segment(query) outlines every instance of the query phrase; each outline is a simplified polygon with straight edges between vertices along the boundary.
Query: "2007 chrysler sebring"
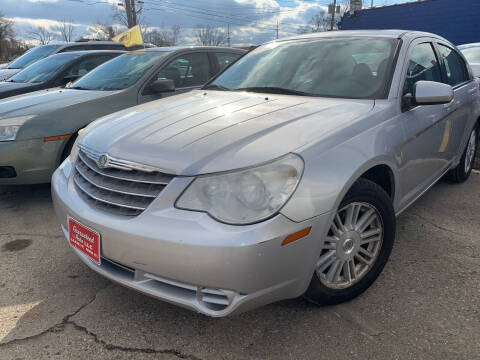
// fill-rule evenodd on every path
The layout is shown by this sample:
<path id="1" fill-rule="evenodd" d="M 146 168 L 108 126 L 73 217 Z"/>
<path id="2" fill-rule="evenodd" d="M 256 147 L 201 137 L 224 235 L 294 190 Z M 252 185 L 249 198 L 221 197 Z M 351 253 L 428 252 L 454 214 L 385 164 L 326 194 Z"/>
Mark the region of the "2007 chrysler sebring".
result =
<path id="1" fill-rule="evenodd" d="M 394 31 L 319 33 L 268 43 L 240 59 L 200 90 L 134 107 L 95 121 L 79 136 L 70 156 L 55 173 L 52 180 L 54 204 L 65 234 L 75 252 L 93 270 L 125 286 L 211 316 L 223 316 L 302 294 L 317 304 L 337 304 L 363 293 L 379 275 L 391 252 L 395 235 L 395 217 L 445 174 L 454 182 L 464 182 L 470 175 L 477 145 L 479 125 L 478 86 L 463 56 L 448 41 L 428 33 Z M 159 84 L 165 91 L 172 90 L 171 79 Z"/>

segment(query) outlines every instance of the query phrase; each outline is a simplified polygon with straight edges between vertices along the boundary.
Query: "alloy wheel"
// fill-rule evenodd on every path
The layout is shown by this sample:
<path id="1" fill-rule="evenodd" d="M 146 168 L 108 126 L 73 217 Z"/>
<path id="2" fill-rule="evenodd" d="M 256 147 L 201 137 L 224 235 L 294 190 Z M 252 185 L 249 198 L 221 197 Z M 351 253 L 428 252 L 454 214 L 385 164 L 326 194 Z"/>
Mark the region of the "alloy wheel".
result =
<path id="1" fill-rule="evenodd" d="M 323 285 L 332 289 L 342 289 L 350 287 L 356 283 L 367 274 L 374 264 L 380 252 L 382 245 L 384 233 L 381 215 L 375 207 L 368 203 L 360 202 L 352 202 L 338 211 L 331 225 L 316 266 L 316 274 Z"/>
<path id="2" fill-rule="evenodd" d="M 477 142 L 477 137 L 476 130 L 474 129 L 471 134 L 467 147 L 465 159 L 465 173 L 469 173 L 472 167 L 476 150 Z"/>

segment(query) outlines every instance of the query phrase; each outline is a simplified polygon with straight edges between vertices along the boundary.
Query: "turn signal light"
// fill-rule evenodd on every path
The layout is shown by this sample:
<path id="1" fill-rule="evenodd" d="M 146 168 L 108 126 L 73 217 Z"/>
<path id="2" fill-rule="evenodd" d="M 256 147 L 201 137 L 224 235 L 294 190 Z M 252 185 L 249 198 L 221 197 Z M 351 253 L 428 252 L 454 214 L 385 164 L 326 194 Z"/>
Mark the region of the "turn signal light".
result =
<path id="1" fill-rule="evenodd" d="M 65 140 L 69 139 L 72 135 L 73 134 L 69 134 L 65 135 L 61 135 L 57 136 L 47 137 L 44 138 L 44 142 L 57 141 L 61 140 Z"/>
<path id="2" fill-rule="evenodd" d="M 296 232 L 291 234 L 286 237 L 281 244 L 283 246 L 298 240 L 309 235 L 310 231 L 311 231 L 311 227 L 309 227 Z"/>

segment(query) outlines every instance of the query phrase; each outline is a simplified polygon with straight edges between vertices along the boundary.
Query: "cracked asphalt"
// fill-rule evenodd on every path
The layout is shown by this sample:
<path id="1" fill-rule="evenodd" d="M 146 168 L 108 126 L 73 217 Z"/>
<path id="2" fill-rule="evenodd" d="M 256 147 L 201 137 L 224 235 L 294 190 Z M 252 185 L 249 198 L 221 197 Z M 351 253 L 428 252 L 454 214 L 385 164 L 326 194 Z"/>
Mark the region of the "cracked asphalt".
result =
<path id="1" fill-rule="evenodd" d="M 480 353 L 480 198 L 480 173 L 476 172 L 467 183 L 455 186 L 441 181 L 415 204 L 399 217 L 396 243 L 390 261 L 376 283 L 361 297 L 339 306 L 318 308 L 302 299 L 293 299 L 266 306 L 234 317 L 214 319 L 153 299 L 111 283 L 91 271 L 73 254 L 62 234 L 54 214 L 48 185 L 9 187 L 0 187 L 0 359 L 269 359 L 477 359 Z"/>

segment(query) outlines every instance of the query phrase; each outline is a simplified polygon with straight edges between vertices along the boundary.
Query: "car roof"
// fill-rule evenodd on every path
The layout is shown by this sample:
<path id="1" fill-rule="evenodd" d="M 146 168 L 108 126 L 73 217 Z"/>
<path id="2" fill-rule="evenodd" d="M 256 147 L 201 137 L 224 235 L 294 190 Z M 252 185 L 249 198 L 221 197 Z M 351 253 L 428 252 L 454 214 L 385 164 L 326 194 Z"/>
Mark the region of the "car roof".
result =
<path id="1" fill-rule="evenodd" d="M 458 48 L 462 49 L 463 48 L 476 47 L 480 47 L 480 43 L 466 43 L 468 44 L 463 44 L 458 46 Z"/>
<path id="2" fill-rule="evenodd" d="M 64 46 L 62 47 L 67 47 L 71 46 L 73 47 L 77 46 L 90 45 L 114 45 L 125 46 L 121 43 L 112 41 L 99 41 L 93 40 L 95 41 L 83 41 L 73 42 L 61 43 L 60 45 Z"/>
<path id="3" fill-rule="evenodd" d="M 96 54 L 120 54 L 127 53 L 127 51 L 121 50 L 103 50 L 99 49 L 101 50 L 91 50 L 71 51 L 54 54 L 50 56 L 64 56 L 70 54 L 81 56 Z"/>
<path id="4" fill-rule="evenodd" d="M 298 35 L 272 41 L 272 42 L 289 40 L 304 39 L 326 38 L 343 37 L 367 37 L 390 38 L 399 38 L 408 37 L 412 38 L 421 37 L 432 37 L 440 39 L 449 42 L 442 37 L 435 34 L 426 32 L 396 29 L 392 29 L 390 30 L 348 30 L 332 31 L 322 32 L 307 34 L 298 34 Z"/>
<path id="5" fill-rule="evenodd" d="M 172 47 L 155 47 L 136 50 L 135 52 L 144 52 L 142 51 L 151 52 L 156 52 L 154 51 L 163 52 L 167 51 L 170 52 L 176 52 L 186 50 L 195 50 L 199 49 L 204 50 L 211 50 L 219 52 L 224 52 L 243 53 L 247 51 L 246 50 L 227 47 L 202 46 L 174 46 Z"/>

